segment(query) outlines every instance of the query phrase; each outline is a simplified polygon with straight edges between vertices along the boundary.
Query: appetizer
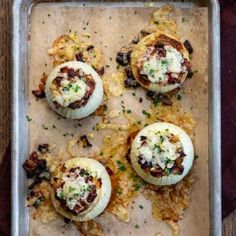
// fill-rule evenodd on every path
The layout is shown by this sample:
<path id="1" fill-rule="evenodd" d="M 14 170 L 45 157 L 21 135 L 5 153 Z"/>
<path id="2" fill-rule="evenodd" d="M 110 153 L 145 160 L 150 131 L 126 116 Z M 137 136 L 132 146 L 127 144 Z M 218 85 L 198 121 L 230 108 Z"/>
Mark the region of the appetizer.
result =
<path id="1" fill-rule="evenodd" d="M 66 118 L 73 119 L 81 119 L 89 115 L 95 111 L 101 103 L 103 98 L 103 88 L 102 81 L 96 71 L 89 65 L 85 63 L 76 61 L 70 61 L 62 64 L 54 69 L 49 76 L 47 80 L 46 85 L 45 91 L 47 100 L 51 108 L 57 113 L 62 116 Z"/>
<path id="2" fill-rule="evenodd" d="M 158 31 L 141 39 L 139 43 L 135 46 L 133 51 L 131 55 L 131 66 L 134 77 L 139 83 L 142 86 L 149 90 L 161 93 L 165 93 L 173 90 L 180 86 L 185 80 L 190 69 L 190 65 L 189 54 L 185 47 L 178 39 L 163 32 Z"/>
<path id="3" fill-rule="evenodd" d="M 109 201 L 111 193 L 111 184 L 109 176 L 105 168 L 102 164 L 92 159 L 88 158 L 74 158 L 67 161 L 60 166 L 59 165 L 58 172 L 52 182 L 52 187 L 51 196 L 52 202 L 55 208 L 59 213 L 65 217 L 74 221 L 83 221 L 90 220 L 94 218 L 103 212 L 107 205 Z"/>
<path id="4" fill-rule="evenodd" d="M 152 184 L 157 185 L 169 185 L 174 184 L 182 180 L 188 173 L 192 166 L 194 157 L 194 151 L 192 142 L 189 136 L 181 128 L 169 123 L 163 123 L 155 123 L 148 126 L 141 130 L 135 138 L 132 144 L 131 153 L 131 159 L 132 165 L 137 174 L 146 181 Z"/>

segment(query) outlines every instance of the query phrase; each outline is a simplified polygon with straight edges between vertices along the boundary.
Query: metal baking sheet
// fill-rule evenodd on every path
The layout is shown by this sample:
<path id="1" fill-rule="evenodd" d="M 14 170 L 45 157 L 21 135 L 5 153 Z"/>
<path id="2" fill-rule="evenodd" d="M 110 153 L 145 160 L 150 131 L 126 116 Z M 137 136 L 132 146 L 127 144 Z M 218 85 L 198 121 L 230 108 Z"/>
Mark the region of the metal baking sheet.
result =
<path id="1" fill-rule="evenodd" d="M 12 235 L 28 235 L 28 225 L 29 221 L 27 208 L 25 207 L 25 203 L 27 188 L 27 180 L 22 169 L 22 164 L 28 155 L 28 124 L 25 118 L 28 110 L 28 53 L 29 43 L 28 39 L 29 31 L 29 15 L 31 10 L 32 4 L 43 2 L 56 2 L 54 1 L 29 1 L 24 0 L 20 1 L 15 1 L 13 7 L 13 20 L 14 24 L 13 31 L 13 59 L 14 63 L 13 94 L 13 105 L 12 158 Z M 210 235 L 221 235 L 221 210 L 220 167 L 220 76 L 220 67 L 219 60 L 220 56 L 219 43 L 219 7 L 217 1 L 207 1 L 195 2 L 187 1 L 182 3 L 175 2 L 176 7 L 192 7 L 193 4 L 201 6 L 207 6 L 209 10 L 209 42 L 210 48 L 209 55 L 209 116 L 208 120 L 209 134 L 209 158 L 210 214 L 209 218 L 210 222 Z M 113 7 L 122 5 L 127 7 L 131 5 L 142 6 L 140 2 L 112 2 L 107 1 L 106 3 Z M 55 1 L 61 4 L 81 4 L 81 2 L 63 1 Z M 88 4 L 100 4 L 95 1 Z M 160 2 L 155 2 L 156 6 L 160 6 Z M 162 1 L 166 3 L 168 1 Z"/>

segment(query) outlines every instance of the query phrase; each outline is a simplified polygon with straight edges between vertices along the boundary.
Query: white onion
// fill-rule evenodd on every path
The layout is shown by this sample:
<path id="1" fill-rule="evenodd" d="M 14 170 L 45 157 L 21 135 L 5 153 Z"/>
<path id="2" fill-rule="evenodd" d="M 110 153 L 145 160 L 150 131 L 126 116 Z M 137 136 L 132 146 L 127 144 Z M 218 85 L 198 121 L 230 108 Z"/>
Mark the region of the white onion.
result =
<path id="1" fill-rule="evenodd" d="M 192 166 L 194 157 L 194 150 L 192 142 L 190 138 L 184 130 L 183 130 L 179 127 L 169 123 L 159 122 L 161 123 L 155 123 L 148 126 L 141 130 L 137 135 L 134 140 L 132 144 L 131 153 L 131 159 L 132 165 L 134 169 L 140 177 L 144 179 L 145 181 L 155 185 L 169 185 L 174 184 L 182 180 L 188 173 Z M 138 157 L 139 153 L 138 148 L 140 148 L 140 136 L 148 136 L 149 132 L 165 131 L 167 128 L 170 133 L 171 133 L 178 136 L 182 144 L 183 150 L 186 155 L 183 159 L 182 166 L 183 164 L 184 169 L 182 174 L 180 175 L 174 174 L 170 174 L 167 176 L 159 177 L 155 177 L 153 176 L 149 173 L 147 173 L 143 170 L 138 162 Z"/>
<path id="2" fill-rule="evenodd" d="M 89 115 L 95 111 L 101 103 L 103 98 L 103 86 L 101 78 L 99 76 L 95 70 L 89 65 L 85 63 L 76 61 L 71 61 L 62 64 L 57 67 L 52 71 L 47 80 L 45 90 L 46 98 L 50 106 L 55 112 L 64 117 L 70 119 L 81 119 L 88 116 Z M 95 88 L 88 101 L 86 105 L 80 108 L 74 109 L 69 108 L 71 107 L 59 108 L 57 109 L 54 104 L 53 101 L 54 98 L 49 88 L 53 80 L 57 77 L 60 70 L 60 69 L 64 67 L 66 67 L 76 69 L 82 69 L 85 74 L 91 74 L 95 82 L 96 83 Z"/>

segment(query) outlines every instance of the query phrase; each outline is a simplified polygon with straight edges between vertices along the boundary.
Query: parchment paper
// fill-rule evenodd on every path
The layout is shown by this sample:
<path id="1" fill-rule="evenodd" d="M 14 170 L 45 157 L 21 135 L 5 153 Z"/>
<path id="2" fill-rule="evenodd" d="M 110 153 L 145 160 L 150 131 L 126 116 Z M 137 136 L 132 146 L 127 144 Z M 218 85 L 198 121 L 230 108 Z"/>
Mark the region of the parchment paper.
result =
<path id="1" fill-rule="evenodd" d="M 69 33 L 69 30 L 91 34 L 89 38 L 85 39 L 102 49 L 106 63 L 110 65 L 106 70 L 108 74 L 115 70 L 116 65 L 115 60 L 116 54 L 122 46 L 127 44 L 147 23 L 155 9 L 146 7 L 133 8 L 117 8 L 101 5 L 97 7 L 67 6 L 52 4 L 40 4 L 33 7 L 30 19 L 31 24 L 30 37 L 29 66 L 29 116 L 32 120 L 30 124 L 30 138 L 29 143 L 30 151 L 34 150 L 38 144 L 45 143 L 56 144 L 56 151 L 65 148 L 66 142 L 71 139 L 71 135 L 62 136 L 66 133 L 72 134 L 76 137 L 92 131 L 92 126 L 99 121 L 92 116 L 81 121 L 68 121 L 60 118 L 50 109 L 45 100 L 36 101 L 31 91 L 37 87 L 43 72 L 49 74 L 52 69 L 52 61 L 47 54 L 47 50 L 51 47 L 53 41 L 60 35 Z M 209 220 L 208 169 L 208 96 L 207 92 L 208 70 L 208 17 L 206 8 L 194 8 L 192 9 L 177 9 L 175 16 L 178 33 L 183 41 L 188 38 L 194 48 L 194 52 L 192 61 L 193 69 L 198 71 L 191 80 L 186 81 L 182 95 L 182 102 L 184 109 L 191 111 L 195 116 L 196 122 L 196 135 L 194 143 L 196 152 L 199 157 L 195 163 L 194 170 L 195 182 L 192 189 L 190 206 L 184 214 L 183 220 L 180 221 L 181 235 L 188 236 L 209 235 Z M 166 224 L 152 219 L 150 202 L 139 197 L 130 209 L 131 213 L 131 222 L 127 224 L 118 221 L 112 214 L 106 213 L 98 218 L 105 230 L 105 235 L 154 235 L 159 232 L 166 236 L 171 235 L 171 230 Z M 73 225 L 63 227 L 63 220 L 57 220 L 49 224 L 44 224 L 30 219 L 30 235 L 75 235 L 79 234 Z M 102 140 L 100 135 L 91 141 L 94 145 L 92 151 L 99 151 Z M 129 106 L 134 107 L 134 114 L 140 117 L 139 112 L 144 104 L 132 104 L 128 100 Z M 141 211 L 138 206 L 140 202 L 145 207 Z M 83 124 L 81 128 L 74 128 L 77 123 Z M 137 223 L 140 227 L 138 229 L 134 228 Z M 43 126 L 49 128 L 44 130 Z"/>

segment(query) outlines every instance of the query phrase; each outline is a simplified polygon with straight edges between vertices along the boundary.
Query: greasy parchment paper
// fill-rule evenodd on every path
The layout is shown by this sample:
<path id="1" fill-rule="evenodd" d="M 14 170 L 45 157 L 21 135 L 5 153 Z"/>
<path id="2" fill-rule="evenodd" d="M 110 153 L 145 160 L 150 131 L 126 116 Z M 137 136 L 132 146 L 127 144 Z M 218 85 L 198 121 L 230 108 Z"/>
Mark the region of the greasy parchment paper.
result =
<path id="1" fill-rule="evenodd" d="M 156 8 L 141 7 L 137 8 L 125 7 L 117 8 L 101 5 L 86 8 L 80 5 L 66 6 L 54 4 L 40 4 L 33 7 L 30 17 L 31 28 L 30 33 L 29 72 L 29 108 L 28 115 L 33 121 L 29 122 L 30 132 L 30 139 L 29 143 L 30 151 L 34 150 L 39 144 L 44 143 L 56 144 L 55 152 L 65 148 L 68 141 L 73 137 L 65 134 L 72 134 L 76 137 L 92 131 L 92 126 L 96 124 L 100 118 L 92 116 L 81 121 L 72 121 L 61 119 L 51 110 L 44 99 L 36 101 L 31 91 L 37 87 L 43 72 L 49 74 L 52 69 L 52 61 L 47 54 L 47 50 L 51 47 L 53 41 L 60 35 L 69 33 L 69 30 L 90 34 L 90 38 L 85 38 L 103 51 L 105 61 L 110 67 L 106 69 L 106 74 L 110 75 L 116 69 L 115 57 L 120 48 L 130 42 L 133 38 L 147 23 Z M 194 164 L 194 177 L 195 181 L 192 189 L 190 207 L 185 211 L 183 219 L 180 221 L 181 235 L 188 236 L 209 235 L 208 160 L 208 96 L 207 92 L 208 72 L 208 23 L 207 8 L 176 9 L 174 18 L 177 22 L 177 32 L 183 41 L 188 38 L 194 49 L 192 63 L 193 69 L 198 71 L 191 80 L 186 81 L 182 93 L 181 103 L 186 111 L 190 111 L 195 115 L 196 124 L 194 144 L 196 152 L 199 157 Z M 118 221 L 111 213 L 105 213 L 96 220 L 103 226 L 106 235 L 155 235 L 159 232 L 166 236 L 171 235 L 171 230 L 165 223 L 156 221 L 152 218 L 150 202 L 140 196 L 130 205 L 131 219 L 129 224 Z M 30 218 L 30 235 L 80 235 L 73 225 L 66 226 L 62 219 L 58 219 L 48 224 L 44 224 Z M 144 109 L 149 110 L 145 102 L 141 104 L 133 100 L 127 93 L 123 98 L 128 107 L 132 107 L 133 115 L 141 118 L 140 111 Z M 89 153 L 101 150 L 103 130 L 100 135 L 95 133 L 95 137 L 92 141 L 93 147 Z M 111 99 L 109 103 L 110 108 L 115 107 L 117 103 Z M 136 94 L 144 95 L 143 89 L 139 89 Z M 143 211 L 138 207 L 140 203 L 144 206 Z M 75 127 L 79 122 L 83 127 Z M 136 223 L 140 228 L 135 228 Z"/>

